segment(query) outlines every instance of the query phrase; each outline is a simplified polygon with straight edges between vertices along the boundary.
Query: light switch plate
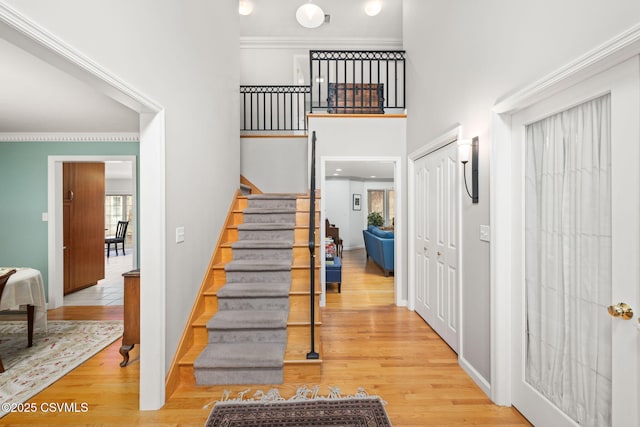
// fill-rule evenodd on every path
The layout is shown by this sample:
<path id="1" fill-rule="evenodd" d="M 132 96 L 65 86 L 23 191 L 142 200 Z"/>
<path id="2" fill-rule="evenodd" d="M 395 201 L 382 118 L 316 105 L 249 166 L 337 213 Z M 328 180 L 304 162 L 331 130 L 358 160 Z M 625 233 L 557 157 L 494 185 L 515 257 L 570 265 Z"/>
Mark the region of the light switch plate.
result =
<path id="1" fill-rule="evenodd" d="M 185 236 L 184 237 L 185 230 L 184 232 L 184 227 L 177 227 L 176 230 L 176 243 L 180 243 L 184 242 Z"/>
<path id="2" fill-rule="evenodd" d="M 488 225 L 480 225 L 480 240 L 483 241 L 490 242 L 490 226 Z"/>
<path id="3" fill-rule="evenodd" d="M 41 217 L 43 222 L 47 222 L 48 220 L 48 212 L 43 212 Z"/>

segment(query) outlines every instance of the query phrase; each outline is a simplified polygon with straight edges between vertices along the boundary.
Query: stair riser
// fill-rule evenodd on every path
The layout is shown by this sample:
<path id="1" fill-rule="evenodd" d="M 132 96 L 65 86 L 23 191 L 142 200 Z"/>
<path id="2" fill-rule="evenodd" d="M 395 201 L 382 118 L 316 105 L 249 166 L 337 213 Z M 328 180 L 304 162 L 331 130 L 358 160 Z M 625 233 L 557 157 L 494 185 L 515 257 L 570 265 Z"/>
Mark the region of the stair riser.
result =
<path id="1" fill-rule="evenodd" d="M 226 272 L 226 283 L 273 283 L 277 282 L 282 283 L 286 283 L 290 282 L 292 276 L 291 271 L 234 271 L 230 272 Z"/>
<path id="2" fill-rule="evenodd" d="M 288 311 L 290 306 L 289 298 L 218 298 L 218 304 L 219 310 L 283 310 Z"/>
<path id="3" fill-rule="evenodd" d="M 294 236 L 293 230 L 238 230 L 238 240 L 249 240 L 272 241 L 286 241 L 293 242 Z"/>
<path id="4" fill-rule="evenodd" d="M 295 221 L 292 217 L 290 221 L 284 221 L 284 223 L 295 223 L 296 226 L 304 227 L 308 227 L 309 223 L 309 211 L 303 212 L 295 212 Z M 232 223 L 234 225 L 242 224 L 242 223 L 251 221 L 251 219 L 247 220 L 244 215 L 250 216 L 258 214 L 245 214 L 241 211 L 237 211 L 233 212 Z M 316 214 L 315 223 L 317 227 L 320 223 L 320 212 L 316 210 Z M 254 223 L 259 221 L 253 221 Z"/>
<path id="5" fill-rule="evenodd" d="M 273 369 L 259 368 L 251 369 L 246 368 L 242 369 L 195 369 L 196 384 L 205 385 L 243 384 L 282 384 L 284 375 L 282 369 Z"/>
<path id="6" fill-rule="evenodd" d="M 259 214 L 249 213 L 243 213 L 244 223 L 274 223 L 283 224 L 287 223 L 291 224 L 295 224 L 295 220 L 296 216 L 294 213 L 289 214 L 279 213 L 263 213 Z"/>
<path id="7" fill-rule="evenodd" d="M 296 210 L 296 200 L 267 199 L 248 199 L 248 208 L 257 208 L 268 209 L 266 208 L 275 209 L 289 209 Z"/>
<path id="8" fill-rule="evenodd" d="M 301 269 L 293 268 L 290 272 L 292 284 L 291 289 L 292 292 L 304 292 L 309 290 L 309 273 L 308 269 Z M 216 290 L 222 287 L 226 283 L 234 282 L 233 278 L 230 279 L 224 269 L 216 268 L 207 283 L 207 290 Z M 319 267 L 316 267 L 315 282 L 315 286 L 317 291 L 321 289 L 320 282 Z M 255 280 L 259 283 L 268 282 L 264 280 Z"/>
<path id="9" fill-rule="evenodd" d="M 309 251 L 308 247 L 304 246 L 295 246 L 290 250 L 292 250 L 293 264 L 301 264 L 308 265 L 310 257 Z M 240 249 L 233 249 L 229 246 L 222 246 L 220 252 L 220 257 L 219 262 L 224 263 L 231 262 L 234 258 L 234 253 Z M 316 247 L 316 260 L 320 259 L 319 258 L 319 249 L 320 248 Z M 239 259 L 236 255 L 235 259 Z"/>
<path id="10" fill-rule="evenodd" d="M 275 329 L 230 330 L 226 329 L 222 330 L 208 329 L 208 342 L 213 343 L 286 343 L 287 337 L 287 331 L 283 328 Z"/>
<path id="11" fill-rule="evenodd" d="M 291 261 L 293 253 L 292 249 L 241 249 L 233 249 L 233 260 L 250 260 L 254 261 L 258 260 L 287 261 Z"/>

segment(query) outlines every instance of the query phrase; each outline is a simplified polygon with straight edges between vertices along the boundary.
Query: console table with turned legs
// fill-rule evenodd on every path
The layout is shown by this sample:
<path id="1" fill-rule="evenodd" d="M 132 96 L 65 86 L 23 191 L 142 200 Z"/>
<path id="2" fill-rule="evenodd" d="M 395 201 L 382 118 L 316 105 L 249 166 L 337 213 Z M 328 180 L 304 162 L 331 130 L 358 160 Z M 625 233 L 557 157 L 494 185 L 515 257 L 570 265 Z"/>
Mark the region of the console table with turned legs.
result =
<path id="1" fill-rule="evenodd" d="M 124 280 L 124 329 L 122 343 L 119 352 L 123 355 L 123 360 L 120 364 L 121 368 L 127 366 L 129 359 L 129 352 L 133 349 L 134 345 L 140 343 L 140 271 L 138 269 L 123 274 Z"/>

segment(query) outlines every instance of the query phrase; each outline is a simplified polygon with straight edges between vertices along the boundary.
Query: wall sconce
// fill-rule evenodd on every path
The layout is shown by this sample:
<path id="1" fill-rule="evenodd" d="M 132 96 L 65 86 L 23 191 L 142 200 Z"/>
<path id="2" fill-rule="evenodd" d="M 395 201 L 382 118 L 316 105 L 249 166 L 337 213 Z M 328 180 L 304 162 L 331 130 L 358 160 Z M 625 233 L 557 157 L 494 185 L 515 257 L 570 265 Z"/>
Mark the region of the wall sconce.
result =
<path id="1" fill-rule="evenodd" d="M 474 137 L 471 141 L 467 140 L 458 140 L 458 159 L 463 165 L 463 176 L 466 192 L 472 200 L 472 203 L 477 204 L 479 200 L 478 191 L 478 175 L 479 153 L 479 137 Z M 471 155 L 472 167 L 472 192 L 470 193 L 467 183 L 466 172 L 466 165 L 469 159 Z"/>

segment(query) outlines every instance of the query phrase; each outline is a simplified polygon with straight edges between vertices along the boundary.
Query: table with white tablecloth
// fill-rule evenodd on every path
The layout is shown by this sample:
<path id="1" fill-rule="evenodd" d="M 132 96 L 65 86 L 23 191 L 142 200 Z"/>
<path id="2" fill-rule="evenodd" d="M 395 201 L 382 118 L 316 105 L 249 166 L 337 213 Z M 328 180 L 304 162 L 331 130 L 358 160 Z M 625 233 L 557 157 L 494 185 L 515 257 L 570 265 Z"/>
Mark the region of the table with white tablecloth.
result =
<path id="1" fill-rule="evenodd" d="M 0 310 L 12 310 L 19 307 L 22 309 L 28 305 L 34 306 L 34 330 L 45 332 L 47 331 L 47 315 L 45 295 L 43 280 L 40 271 L 32 268 L 16 268 L 16 272 L 9 279 L 7 283 L 0 299 Z"/>

